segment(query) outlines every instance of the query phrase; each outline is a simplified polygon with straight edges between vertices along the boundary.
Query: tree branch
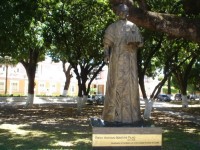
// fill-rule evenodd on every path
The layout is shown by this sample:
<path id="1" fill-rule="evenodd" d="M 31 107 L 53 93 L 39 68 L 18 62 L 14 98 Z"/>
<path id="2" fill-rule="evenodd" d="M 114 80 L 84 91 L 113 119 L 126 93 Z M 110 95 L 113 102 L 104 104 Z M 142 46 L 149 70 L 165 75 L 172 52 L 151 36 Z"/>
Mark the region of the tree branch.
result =
<path id="1" fill-rule="evenodd" d="M 200 43 L 200 20 L 188 19 L 188 18 L 176 16 L 172 14 L 165 14 L 148 11 L 149 12 L 145 12 L 140 9 L 132 7 L 131 6 L 130 11 L 129 20 L 133 22 L 139 26 L 150 29 L 156 31 L 166 33 L 171 36 L 179 38 L 182 38 L 199 43 Z"/>
<path id="2" fill-rule="evenodd" d="M 143 9 L 137 8 L 133 6 L 133 1 L 131 0 L 110 0 L 110 3 L 113 10 L 115 12 L 116 7 L 119 3 L 123 3 L 127 4 L 130 10 L 129 13 L 129 17 L 128 19 L 133 22 L 137 25 L 154 31 L 161 32 L 168 34 L 170 36 L 178 38 L 182 38 L 195 42 L 200 43 L 200 20 L 198 19 L 189 19 L 185 17 L 177 16 L 172 14 L 156 13 L 158 12 L 144 11 Z"/>

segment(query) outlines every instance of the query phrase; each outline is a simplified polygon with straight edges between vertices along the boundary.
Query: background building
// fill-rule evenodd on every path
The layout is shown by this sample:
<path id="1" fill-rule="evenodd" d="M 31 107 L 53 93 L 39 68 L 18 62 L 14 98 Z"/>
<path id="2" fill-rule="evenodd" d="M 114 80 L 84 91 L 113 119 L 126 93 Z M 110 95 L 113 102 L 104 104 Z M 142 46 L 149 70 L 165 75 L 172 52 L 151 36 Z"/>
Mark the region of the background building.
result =
<path id="1" fill-rule="evenodd" d="M 49 60 L 45 60 L 47 61 L 39 62 L 38 65 L 35 78 L 35 95 L 46 95 L 57 96 L 61 95 L 63 90 L 65 79 L 64 72 L 63 74 L 62 68 L 62 64 L 60 63 L 54 63 Z M 15 95 L 26 96 L 28 92 L 28 80 L 27 75 L 25 69 L 21 63 L 19 63 L 15 66 L 8 66 L 7 83 L 7 91 L 6 93 L 9 95 Z M 0 94 L 5 94 L 6 87 L 6 66 L 4 65 L 0 65 Z M 75 80 L 73 78 L 71 82 L 71 86 L 68 92 L 72 95 L 76 95 L 77 84 Z"/>
<path id="2" fill-rule="evenodd" d="M 35 82 L 35 95 L 40 96 L 58 96 L 62 95 L 65 81 L 65 75 L 64 75 L 61 62 L 57 63 L 52 62 L 49 58 L 44 61 L 38 63 L 38 66 L 36 71 Z M 8 74 L 7 75 L 7 95 L 22 96 L 26 96 L 28 92 L 28 80 L 27 75 L 25 69 L 21 63 L 19 63 L 15 66 L 13 66 L 9 65 L 7 69 Z M 91 86 L 90 95 L 99 94 L 105 94 L 107 75 L 108 68 L 109 67 L 105 66 L 102 71 L 95 79 L 92 83 Z M 6 66 L 2 64 L 0 66 L 0 95 L 4 95 L 5 94 L 6 86 Z M 78 86 L 76 76 L 77 75 L 73 74 L 73 78 L 71 80 L 68 92 L 69 97 L 70 96 L 77 96 L 78 94 Z M 147 94 L 149 97 L 151 93 L 158 82 L 158 80 L 154 80 L 150 78 L 145 77 L 145 85 Z M 141 91 L 140 94 L 141 96 Z"/>
<path id="3" fill-rule="evenodd" d="M 62 65 L 62 63 L 55 63 L 48 59 L 46 60 L 38 63 L 35 79 L 35 95 L 44 96 L 58 96 L 62 95 L 65 81 L 65 76 L 63 72 Z M 7 89 L 6 94 L 9 95 L 22 96 L 26 96 L 28 92 L 28 80 L 27 75 L 25 69 L 21 63 L 16 64 L 18 65 L 13 66 L 9 65 L 7 69 Z M 104 94 L 105 92 L 105 85 L 106 81 L 107 69 L 103 70 L 93 82 L 91 86 L 91 88 L 95 93 L 100 94 Z M 0 67 L 0 94 L 3 95 L 5 94 L 6 86 L 6 65 L 1 64 Z M 70 86 L 68 91 L 68 95 L 73 96 L 77 96 L 78 92 L 78 83 L 77 85 L 76 75 L 74 74 L 72 80 L 71 78 Z"/>

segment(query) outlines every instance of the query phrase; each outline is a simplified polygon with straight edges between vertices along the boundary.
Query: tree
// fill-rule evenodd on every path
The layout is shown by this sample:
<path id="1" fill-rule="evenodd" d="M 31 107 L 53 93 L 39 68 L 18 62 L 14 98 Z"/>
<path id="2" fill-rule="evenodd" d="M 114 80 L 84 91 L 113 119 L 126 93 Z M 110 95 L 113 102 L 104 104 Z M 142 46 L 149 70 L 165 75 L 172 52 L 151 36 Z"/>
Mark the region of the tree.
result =
<path id="1" fill-rule="evenodd" d="M 65 83 L 63 91 L 63 94 L 61 95 L 66 96 L 67 95 L 67 91 L 68 91 L 71 79 L 73 77 L 71 73 L 72 66 L 70 64 L 66 70 L 66 61 L 63 60 L 62 63 L 63 71 L 65 75 L 66 80 Z"/>
<path id="2" fill-rule="evenodd" d="M 144 46 L 138 53 L 138 62 L 139 82 L 140 86 L 143 97 L 145 101 L 145 109 L 144 118 L 148 118 L 150 117 L 151 107 L 153 103 L 154 100 L 161 91 L 162 86 L 164 85 L 166 81 L 170 76 L 172 72 L 170 68 L 171 64 L 170 62 L 171 62 L 174 56 L 174 53 L 172 48 L 169 43 L 170 43 L 169 38 L 167 38 L 165 34 L 161 33 L 150 32 L 146 28 L 143 33 L 144 39 Z M 149 98 L 147 98 L 147 96 L 144 83 L 144 78 L 145 76 L 154 78 L 155 76 L 159 74 L 158 70 L 163 70 L 162 73 L 164 76 L 158 85 L 154 87 L 151 94 Z M 154 0 L 154 2 L 151 2 L 151 7 L 153 7 L 155 11 L 161 10 L 164 12 L 174 12 L 177 10 L 173 7 L 168 7 L 165 5 L 157 5 L 158 1 L 156 4 Z"/>
<path id="3" fill-rule="evenodd" d="M 145 76 L 149 77 L 153 77 L 153 78 L 157 75 L 156 70 L 159 66 L 159 60 L 160 59 L 156 58 L 156 54 L 158 53 L 162 46 L 163 39 L 163 35 L 161 34 L 152 33 L 151 31 L 145 30 L 143 33 L 144 39 L 145 39 L 144 43 L 144 47 L 143 47 L 139 50 L 138 51 L 138 69 L 139 83 L 142 94 L 144 99 L 147 99 L 147 95 L 146 93 L 144 80 Z"/>
<path id="4" fill-rule="evenodd" d="M 197 0 L 193 0 L 189 2 L 191 0 L 176 1 L 178 0 L 164 1 L 157 0 L 157 1 L 135 0 L 109 0 L 110 3 L 113 10 L 115 10 L 117 5 L 120 3 L 125 3 L 130 7 L 130 11 L 129 20 L 130 20 L 135 23 L 139 26 L 158 32 L 162 32 L 168 34 L 168 36 L 179 38 L 183 38 L 194 42 L 200 43 L 200 31 L 199 8 L 200 4 Z M 164 12 L 160 9 L 155 10 L 156 5 L 152 5 L 152 3 L 156 3 L 157 7 L 164 8 L 161 6 L 166 6 L 170 7 L 176 5 L 177 11 L 172 14 L 168 12 Z M 133 6 L 133 2 L 135 2 L 134 4 Z M 179 12 L 182 11 L 182 13 Z M 195 1 L 195 6 L 194 4 Z M 137 3 L 137 8 L 136 6 Z"/>
<path id="5" fill-rule="evenodd" d="M 77 79 L 79 88 L 78 92 L 78 96 L 81 97 L 84 95 L 87 96 L 90 90 L 90 86 L 92 82 L 98 74 L 102 69 L 105 64 L 103 61 L 103 55 L 102 42 L 103 32 L 108 23 L 110 23 L 115 17 L 111 18 L 113 15 L 108 6 L 105 2 L 101 0 L 95 1 L 80 1 L 77 0 L 73 1 L 68 1 L 66 2 L 62 1 L 58 1 L 56 5 L 51 5 L 51 8 L 48 9 L 50 13 L 46 20 L 48 26 L 47 26 L 45 35 L 47 44 L 52 49 L 49 53 L 52 58 L 58 60 L 69 62 L 72 67 Z"/>
<path id="6" fill-rule="evenodd" d="M 24 0 L 20 1 L 2 0 L 0 3 L 0 21 L 1 19 L 0 26 L 0 54 L 3 56 L 11 56 L 10 53 L 14 52 L 14 48 L 15 49 L 17 44 L 14 43 L 20 40 L 17 40 L 23 36 L 23 32 L 24 30 L 29 28 L 32 18 L 33 13 L 34 13 L 31 8 L 35 6 L 35 3 L 33 2 L 31 3 L 30 1 L 28 2 Z"/>
<path id="7" fill-rule="evenodd" d="M 145 102 L 145 107 L 144 118 L 149 118 L 150 116 L 151 109 L 153 104 L 151 98 L 148 98 L 147 95 L 144 82 L 145 76 L 154 78 L 157 74 L 157 72 L 156 70 L 160 67 L 161 67 L 162 62 L 157 57 L 162 46 L 162 44 L 164 37 L 162 34 L 159 34 L 153 33 L 147 30 L 146 29 L 143 33 L 144 39 L 145 39 L 144 43 L 144 47 L 138 50 L 138 75 L 140 88 Z M 160 56 L 162 56 L 161 54 Z"/>
<path id="8" fill-rule="evenodd" d="M 10 56 L 23 64 L 27 73 L 28 79 L 28 97 L 26 106 L 31 107 L 33 103 L 34 94 L 35 78 L 35 74 L 38 61 L 44 59 L 45 48 L 43 44 L 42 32 L 43 27 L 42 20 L 42 10 L 39 2 L 35 1 L 29 1 L 25 0 L 19 1 L 12 1 L 8 0 L 7 2 L 3 1 L 0 10 L 4 14 L 0 16 L 3 18 L 3 22 L 0 23 L 3 28 L 0 39 L 3 44 L 2 49 L 4 54 L 6 54 Z"/>
<path id="9" fill-rule="evenodd" d="M 167 80 L 172 74 L 175 70 L 177 68 L 174 68 L 173 63 L 174 57 L 175 57 L 177 53 L 177 49 L 173 49 L 173 42 L 169 40 L 162 34 L 158 34 L 152 33 L 148 31 L 146 31 L 143 33 L 145 41 L 144 47 L 138 52 L 138 62 L 139 82 L 140 86 L 142 94 L 143 94 L 143 98 L 145 101 L 145 107 L 144 118 L 149 118 L 150 116 L 152 105 L 157 96 L 161 91 L 161 89 Z M 152 87 L 152 92 L 149 98 L 147 96 L 144 83 L 144 78 L 145 76 L 154 78 L 154 77 L 159 75 L 160 74 L 164 75 L 163 76 L 163 77 L 158 84 L 154 87 Z"/>
<path id="10" fill-rule="evenodd" d="M 192 68 L 195 63 L 197 60 L 199 56 L 198 57 L 199 50 L 199 46 L 197 44 L 189 43 L 186 46 L 185 43 L 187 42 L 182 42 L 184 43 L 181 48 L 180 45 L 178 48 L 188 52 L 184 53 L 182 53 L 176 56 L 174 60 L 174 67 L 178 68 L 173 73 L 179 86 L 180 91 L 182 95 L 182 106 L 184 107 L 188 107 L 187 96 L 187 88 L 188 82 L 190 75 L 191 70 L 192 72 Z M 186 59 L 184 58 L 188 58 L 183 64 L 177 67 L 177 66 L 180 62 L 181 59 Z"/>
<path id="11" fill-rule="evenodd" d="M 190 93 L 195 93 L 196 91 L 200 91 L 200 81 L 199 83 L 200 79 L 200 64 L 199 57 L 193 66 L 191 72 L 189 76 L 188 85 L 188 91 L 190 91 Z"/>
<path id="12" fill-rule="evenodd" d="M 28 77 L 28 97 L 26 105 L 26 107 L 32 107 L 34 99 L 34 98 L 35 76 L 37 67 L 37 63 L 45 59 L 46 47 L 45 48 L 43 37 L 42 38 L 44 25 L 42 22 L 42 15 L 41 17 L 42 10 L 40 10 L 40 4 L 36 3 L 35 2 L 35 6 L 32 6 L 30 11 L 34 11 L 34 15 L 32 17 L 32 21 L 30 25 L 29 29 L 25 30 L 24 33 L 25 34 L 23 38 L 20 38 L 20 43 L 18 43 L 18 54 L 16 58 L 18 58 L 19 62 L 21 62 L 25 69 Z"/>

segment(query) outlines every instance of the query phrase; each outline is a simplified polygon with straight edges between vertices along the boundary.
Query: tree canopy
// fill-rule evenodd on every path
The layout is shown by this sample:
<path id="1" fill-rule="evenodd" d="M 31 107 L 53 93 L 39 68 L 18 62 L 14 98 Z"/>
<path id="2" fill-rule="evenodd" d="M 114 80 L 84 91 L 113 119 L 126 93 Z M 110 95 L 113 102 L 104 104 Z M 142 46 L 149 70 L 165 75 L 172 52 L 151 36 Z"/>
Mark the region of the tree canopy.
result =
<path id="1" fill-rule="evenodd" d="M 79 96 L 88 94 L 90 90 L 90 85 L 97 75 L 102 69 L 105 64 L 103 61 L 103 50 L 102 43 L 103 33 L 106 26 L 115 18 L 108 5 L 105 1 L 99 0 L 89 1 L 85 0 L 85 1 L 74 0 L 72 1 L 57 1 L 57 3 L 49 6 L 51 7 L 47 9 L 48 14 L 46 20 L 46 31 L 44 35 L 46 40 L 46 42 L 50 49 L 49 54 L 54 60 L 64 60 L 70 63 L 77 77 L 79 88 Z M 89 82 L 87 88 L 86 85 L 87 80 Z"/>
<path id="2" fill-rule="evenodd" d="M 120 3 L 125 3 L 129 6 L 130 10 L 129 20 L 130 20 L 135 23 L 139 26 L 150 29 L 157 32 L 162 32 L 167 34 L 171 37 L 182 38 L 195 42 L 200 43 L 200 13 L 198 7 L 199 9 L 200 3 L 196 0 L 156 0 L 152 1 L 140 0 L 109 0 L 113 10 L 115 10 L 116 6 Z M 167 8 L 174 7 L 172 6 L 176 6 L 173 11 L 169 12 Z M 158 9 L 155 8 L 157 7 Z"/>
<path id="3" fill-rule="evenodd" d="M 111 11 L 111 7 L 115 13 L 115 9 L 118 4 L 124 2 L 130 7 L 130 13 L 129 20 L 135 23 L 144 30 L 149 29 L 144 34 L 145 46 L 141 55 L 140 63 L 143 75 L 154 76 L 158 67 L 162 70 L 163 68 L 167 68 L 167 58 L 173 58 L 172 63 L 177 58 L 175 63 L 179 64 L 186 54 L 195 53 L 197 58 L 200 51 L 193 46 L 195 43 L 199 44 L 200 40 L 200 25 L 199 21 L 200 17 L 199 4 L 198 0 L 154 0 L 150 1 L 140 0 L 90 0 L 70 0 L 66 1 L 60 0 L 40 0 L 36 1 L 26 0 L 17 1 L 11 0 L 2 0 L 0 3 L 0 55 L 4 57 L 8 55 L 17 60 L 23 63 L 25 67 L 29 65 L 29 70 L 35 70 L 38 61 L 43 59 L 48 46 L 48 54 L 55 60 L 62 60 L 67 61 L 72 65 L 74 70 L 82 85 L 89 79 L 93 80 L 104 64 L 103 63 L 103 55 L 102 40 L 104 29 L 116 18 Z M 153 47 L 159 46 L 160 43 L 160 48 L 157 52 L 153 54 Z M 175 57 L 167 54 L 174 53 L 179 49 L 181 50 Z M 180 45 L 177 41 L 181 39 L 185 45 Z M 83 91 L 87 93 L 88 88 L 83 87 Z M 161 38 L 166 42 L 161 45 Z M 150 53 L 153 57 L 150 60 Z M 31 69 L 31 64 L 35 67 Z M 188 41 L 192 41 L 190 45 Z M 188 47 L 183 50 L 187 45 Z M 110 5 L 109 8 L 108 1 Z"/>

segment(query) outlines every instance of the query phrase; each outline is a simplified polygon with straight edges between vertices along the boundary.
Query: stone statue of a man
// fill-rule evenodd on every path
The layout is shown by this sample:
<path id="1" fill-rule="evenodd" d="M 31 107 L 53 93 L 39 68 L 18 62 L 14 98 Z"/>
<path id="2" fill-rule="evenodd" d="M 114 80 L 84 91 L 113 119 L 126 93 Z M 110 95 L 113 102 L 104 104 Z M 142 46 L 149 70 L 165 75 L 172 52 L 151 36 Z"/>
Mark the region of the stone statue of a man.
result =
<path id="1" fill-rule="evenodd" d="M 107 122 L 115 122 L 132 124 L 141 120 L 140 109 L 139 95 L 138 84 L 137 59 L 137 51 L 138 47 L 142 46 L 142 38 L 138 28 L 135 24 L 127 20 L 128 13 L 129 11 L 128 7 L 124 4 L 119 4 L 118 10 L 119 20 L 109 25 L 105 32 L 104 38 L 105 60 L 109 62 L 109 67 L 107 80 L 105 100 L 103 114 L 102 119 Z"/>

